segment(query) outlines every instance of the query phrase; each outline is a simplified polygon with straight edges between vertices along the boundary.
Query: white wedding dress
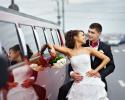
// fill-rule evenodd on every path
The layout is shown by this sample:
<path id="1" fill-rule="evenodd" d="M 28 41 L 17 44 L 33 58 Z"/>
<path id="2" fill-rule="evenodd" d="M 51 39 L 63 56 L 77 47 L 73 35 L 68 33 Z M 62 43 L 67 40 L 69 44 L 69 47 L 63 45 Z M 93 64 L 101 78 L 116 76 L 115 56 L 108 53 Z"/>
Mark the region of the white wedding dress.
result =
<path id="1" fill-rule="evenodd" d="M 18 82 L 18 85 L 15 87 L 9 90 L 7 96 L 7 100 L 38 100 L 38 97 L 36 93 L 35 92 L 33 87 L 26 88 L 21 86 L 21 85 L 23 82 L 24 81 L 27 79 L 29 79 L 31 76 L 31 72 L 32 72 L 31 68 L 27 65 L 24 65 L 24 66 L 13 69 L 12 73 L 13 73 L 15 83 L 16 82 Z"/>
<path id="2" fill-rule="evenodd" d="M 81 75 L 84 76 L 82 81 L 81 81 L 78 83 L 74 82 L 67 96 L 68 100 L 110 100 L 107 97 L 107 92 L 105 90 L 105 85 L 101 80 L 101 78 L 90 77 L 86 76 L 86 72 L 90 70 L 91 70 L 91 68 L 90 55 L 88 54 L 80 54 L 82 55 L 77 55 L 70 58 L 71 64 L 73 68 L 74 71 L 80 72 Z"/>

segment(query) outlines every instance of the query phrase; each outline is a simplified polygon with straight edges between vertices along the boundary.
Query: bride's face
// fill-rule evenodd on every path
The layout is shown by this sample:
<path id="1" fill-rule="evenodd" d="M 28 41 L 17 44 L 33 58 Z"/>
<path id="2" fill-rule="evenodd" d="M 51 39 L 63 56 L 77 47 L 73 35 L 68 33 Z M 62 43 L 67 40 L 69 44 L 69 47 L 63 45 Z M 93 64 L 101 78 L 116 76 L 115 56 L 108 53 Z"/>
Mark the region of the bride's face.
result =
<path id="1" fill-rule="evenodd" d="M 9 52 L 9 59 L 13 61 L 17 61 L 15 60 L 20 56 L 20 52 L 19 51 L 15 51 L 12 49 L 10 49 Z"/>
<path id="2" fill-rule="evenodd" d="M 75 40 L 80 43 L 85 44 L 85 34 L 82 32 L 78 32 L 80 33 L 76 36 Z"/>

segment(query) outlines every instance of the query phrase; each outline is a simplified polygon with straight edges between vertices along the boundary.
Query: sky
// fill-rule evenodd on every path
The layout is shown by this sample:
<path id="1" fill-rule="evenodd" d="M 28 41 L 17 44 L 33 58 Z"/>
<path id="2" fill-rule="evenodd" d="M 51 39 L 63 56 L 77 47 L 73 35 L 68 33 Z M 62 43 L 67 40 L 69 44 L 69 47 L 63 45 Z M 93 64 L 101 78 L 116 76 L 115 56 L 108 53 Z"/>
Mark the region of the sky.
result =
<path id="1" fill-rule="evenodd" d="M 91 23 L 97 22 L 101 24 L 103 28 L 103 32 L 104 34 L 117 33 L 115 34 L 124 33 L 125 35 L 125 0 L 65 0 L 65 31 L 67 31 L 71 29 L 81 29 L 87 32 L 88 28 Z M 38 17 L 57 22 L 57 7 L 56 0 L 15 0 L 15 2 L 19 7 L 21 12 L 32 15 Z M 10 5 L 10 1 L 12 0 L 0 0 L 0 6 L 7 7 Z M 60 0 L 58 1 L 60 2 L 62 1 Z M 60 4 L 61 7 L 61 2 Z"/>

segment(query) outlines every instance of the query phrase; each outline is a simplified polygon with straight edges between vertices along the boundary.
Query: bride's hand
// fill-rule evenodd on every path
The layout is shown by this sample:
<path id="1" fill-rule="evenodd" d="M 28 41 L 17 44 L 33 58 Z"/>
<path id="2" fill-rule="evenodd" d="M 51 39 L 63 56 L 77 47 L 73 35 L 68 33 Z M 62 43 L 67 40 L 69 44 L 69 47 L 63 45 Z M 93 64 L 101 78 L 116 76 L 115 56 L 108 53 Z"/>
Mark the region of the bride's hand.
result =
<path id="1" fill-rule="evenodd" d="M 98 78 L 96 77 L 101 78 L 101 76 L 99 72 L 93 76 L 96 78 Z"/>
<path id="2" fill-rule="evenodd" d="M 47 44 L 49 51 L 49 52 L 52 57 L 56 57 L 56 52 L 54 46 L 51 44 Z"/>
<path id="3" fill-rule="evenodd" d="M 50 49 L 49 52 L 52 57 L 56 57 L 56 53 L 55 49 Z"/>
<path id="4" fill-rule="evenodd" d="M 87 75 L 87 76 L 91 77 L 96 75 L 98 72 L 98 71 L 91 69 L 93 70 L 91 70 L 86 73 Z"/>

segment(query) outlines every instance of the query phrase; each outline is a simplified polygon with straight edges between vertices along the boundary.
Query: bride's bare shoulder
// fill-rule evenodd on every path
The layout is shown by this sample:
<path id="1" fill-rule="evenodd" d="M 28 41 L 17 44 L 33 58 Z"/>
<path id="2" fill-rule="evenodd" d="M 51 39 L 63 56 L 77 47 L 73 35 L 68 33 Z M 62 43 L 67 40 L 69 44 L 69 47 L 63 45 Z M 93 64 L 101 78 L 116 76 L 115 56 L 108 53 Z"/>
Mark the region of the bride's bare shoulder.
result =
<path id="1" fill-rule="evenodd" d="M 92 48 L 90 47 L 83 47 L 84 50 L 90 50 Z"/>
<path id="2" fill-rule="evenodd" d="M 92 50 L 92 48 L 91 47 L 84 47 L 83 50 L 87 51 L 89 54 Z"/>

